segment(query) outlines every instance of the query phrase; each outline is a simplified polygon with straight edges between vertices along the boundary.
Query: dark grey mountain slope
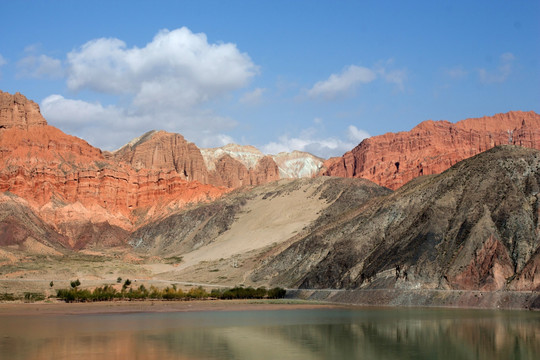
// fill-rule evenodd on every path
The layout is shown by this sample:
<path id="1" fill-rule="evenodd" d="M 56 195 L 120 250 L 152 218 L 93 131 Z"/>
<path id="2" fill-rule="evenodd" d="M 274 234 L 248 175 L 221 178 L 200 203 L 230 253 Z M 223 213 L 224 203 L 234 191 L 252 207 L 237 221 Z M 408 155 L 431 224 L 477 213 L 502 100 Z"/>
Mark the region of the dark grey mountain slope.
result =
<path id="1" fill-rule="evenodd" d="M 390 195 L 375 200 L 352 216 L 344 216 L 329 224 L 319 220 L 310 233 L 284 250 L 254 272 L 252 281 L 266 281 L 305 288 L 340 288 L 379 287 L 475 289 L 490 290 L 506 289 L 531 290 L 540 287 L 540 261 L 539 250 L 540 238 L 539 218 L 540 151 L 513 146 L 505 146 L 496 148 L 461 162 L 439 175 L 418 178 Z"/>

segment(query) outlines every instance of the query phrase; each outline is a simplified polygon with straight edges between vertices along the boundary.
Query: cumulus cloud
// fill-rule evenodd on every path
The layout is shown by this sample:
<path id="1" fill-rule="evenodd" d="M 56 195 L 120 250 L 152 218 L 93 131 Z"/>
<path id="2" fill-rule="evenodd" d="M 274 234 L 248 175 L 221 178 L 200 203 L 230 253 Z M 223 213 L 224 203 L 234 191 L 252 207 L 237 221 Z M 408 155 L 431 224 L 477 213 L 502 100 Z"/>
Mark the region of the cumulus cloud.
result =
<path id="1" fill-rule="evenodd" d="M 329 99 L 333 99 L 339 96 L 353 91 L 358 85 L 372 82 L 377 77 L 374 71 L 368 68 L 354 65 L 350 65 L 344 69 L 340 74 L 333 74 L 326 80 L 317 82 L 312 88 L 308 90 L 308 96 L 313 98 L 320 97 Z"/>
<path id="2" fill-rule="evenodd" d="M 150 130 L 164 130 L 174 132 L 180 132 L 190 141 L 195 142 L 198 146 L 209 147 L 221 146 L 234 141 L 232 138 L 221 133 L 233 128 L 237 124 L 234 120 L 216 115 L 212 111 L 195 109 L 179 114 L 174 111 L 164 111 L 158 114 L 134 111 L 129 111 L 125 108 L 113 105 L 105 106 L 98 102 L 92 103 L 80 100 L 63 98 L 65 97 L 56 94 L 47 97 L 40 104 L 42 113 L 51 125 L 56 126 L 73 135 L 83 138 L 93 145 L 106 150 L 113 150 L 119 148 L 132 139 Z"/>
<path id="3" fill-rule="evenodd" d="M 17 62 L 17 74 L 19 77 L 38 78 L 61 78 L 63 75 L 63 69 L 61 61 L 43 54 L 39 55 L 29 54 Z"/>
<path id="4" fill-rule="evenodd" d="M 239 51 L 234 43 L 209 44 L 204 33 L 193 34 L 189 29 L 183 27 L 172 31 L 162 30 L 143 48 L 134 47 L 128 48 L 125 42 L 115 38 L 102 38 L 90 41 L 78 49 L 69 53 L 67 57 L 68 68 L 67 85 L 72 90 L 90 89 L 101 93 L 118 94 L 132 94 L 135 98 L 134 104 L 140 106 L 156 103 L 179 107 L 189 107 L 199 104 L 233 90 L 246 86 L 251 78 L 258 72 L 258 68 L 251 60 L 248 55 Z"/>
<path id="5" fill-rule="evenodd" d="M 322 137 L 317 134 L 317 130 L 311 128 L 303 130 L 299 136 L 293 137 L 286 135 L 280 136 L 277 142 L 271 142 L 261 147 L 263 152 L 269 154 L 276 154 L 280 152 L 289 152 L 295 150 L 303 151 L 311 153 L 322 158 L 327 158 L 339 156 L 357 146 L 360 141 L 369 136 L 367 132 L 357 129 L 354 125 L 349 125 L 346 136 L 350 141 L 345 141 L 340 138 L 332 137 Z"/>
<path id="6" fill-rule="evenodd" d="M 257 88 L 252 91 L 244 94 L 239 100 L 241 103 L 253 105 L 260 103 L 263 93 L 267 90 L 263 88 Z"/>
<path id="7" fill-rule="evenodd" d="M 515 58 L 513 54 L 508 52 L 501 55 L 499 59 L 499 66 L 494 70 L 490 71 L 483 68 L 478 70 L 479 77 L 481 82 L 486 84 L 495 83 L 501 83 L 507 80 L 511 73 L 512 73 L 513 65 Z"/>
<path id="8" fill-rule="evenodd" d="M 189 140 L 200 146 L 221 146 L 234 140 L 223 134 L 238 125 L 233 119 L 219 115 L 206 108 L 208 103 L 246 86 L 258 72 L 258 67 L 253 63 L 248 55 L 239 51 L 234 43 L 209 43 L 205 34 L 201 33 L 196 34 L 185 27 L 171 31 L 163 29 L 144 47 L 130 47 L 118 38 L 101 38 L 92 40 L 67 54 L 64 72 L 68 89 L 72 91 L 90 91 L 109 98 L 123 100 L 116 105 L 106 105 L 52 95 L 42 101 L 42 111 L 50 123 L 87 140 L 94 145 L 109 150 L 117 148 L 145 132 L 154 129 L 181 133 Z M 251 98 L 260 96 L 264 90 L 256 89 Z"/>

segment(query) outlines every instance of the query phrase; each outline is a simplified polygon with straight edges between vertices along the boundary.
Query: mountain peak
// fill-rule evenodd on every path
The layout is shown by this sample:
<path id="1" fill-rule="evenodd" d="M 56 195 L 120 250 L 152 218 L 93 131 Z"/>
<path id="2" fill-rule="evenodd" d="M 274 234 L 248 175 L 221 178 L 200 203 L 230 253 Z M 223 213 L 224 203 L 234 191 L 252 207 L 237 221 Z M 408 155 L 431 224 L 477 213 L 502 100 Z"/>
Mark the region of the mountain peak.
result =
<path id="1" fill-rule="evenodd" d="M 0 129 L 4 129 L 17 128 L 25 130 L 32 126 L 41 126 L 48 124 L 41 114 L 40 111 L 39 105 L 32 101 L 27 99 L 25 96 L 17 92 L 13 95 L 0 90 Z"/>

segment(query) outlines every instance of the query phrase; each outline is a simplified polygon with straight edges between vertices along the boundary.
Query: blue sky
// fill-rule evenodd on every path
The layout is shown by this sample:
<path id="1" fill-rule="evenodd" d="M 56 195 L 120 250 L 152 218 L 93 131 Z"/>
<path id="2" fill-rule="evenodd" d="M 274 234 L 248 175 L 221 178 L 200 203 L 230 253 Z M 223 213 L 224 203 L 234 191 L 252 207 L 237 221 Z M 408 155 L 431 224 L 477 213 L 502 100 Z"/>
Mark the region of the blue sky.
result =
<path id="1" fill-rule="evenodd" d="M 364 137 L 407 130 L 426 119 L 454 121 L 515 110 L 540 110 L 540 1 L 277 1 L 4 1 L 0 6 L 3 15 L 0 24 L 0 91 L 22 93 L 40 104 L 42 112 L 50 124 L 106 150 L 112 150 L 153 128 L 180 133 L 201 147 L 221 146 L 229 142 L 254 145 L 268 153 L 301 149 L 323 157 L 340 155 L 358 144 Z"/>

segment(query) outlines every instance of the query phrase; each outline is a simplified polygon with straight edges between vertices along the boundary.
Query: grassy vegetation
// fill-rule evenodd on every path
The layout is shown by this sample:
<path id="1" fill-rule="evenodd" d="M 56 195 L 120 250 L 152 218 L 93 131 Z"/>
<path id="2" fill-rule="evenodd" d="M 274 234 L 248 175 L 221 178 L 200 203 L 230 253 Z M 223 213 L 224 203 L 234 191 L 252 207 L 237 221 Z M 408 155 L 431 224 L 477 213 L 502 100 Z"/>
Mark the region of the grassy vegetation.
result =
<path id="1" fill-rule="evenodd" d="M 92 291 L 75 287 L 70 289 L 61 289 L 57 291 L 57 298 L 66 302 L 87 302 L 121 300 L 182 300 L 205 299 L 273 299 L 284 298 L 286 291 L 281 288 L 266 289 L 262 287 L 257 289 L 251 288 L 237 287 L 229 289 L 214 289 L 209 293 L 201 287 L 192 288 L 188 291 L 184 291 L 175 287 L 168 287 L 164 289 L 159 289 L 153 286 L 148 289 L 143 285 L 135 289 L 132 288 L 128 289 L 125 285 L 120 292 L 110 285 L 96 288 Z"/>
<path id="2" fill-rule="evenodd" d="M 0 301 L 14 301 L 19 299 L 12 294 L 14 293 L 3 293 L 5 294 L 0 294 Z"/>

